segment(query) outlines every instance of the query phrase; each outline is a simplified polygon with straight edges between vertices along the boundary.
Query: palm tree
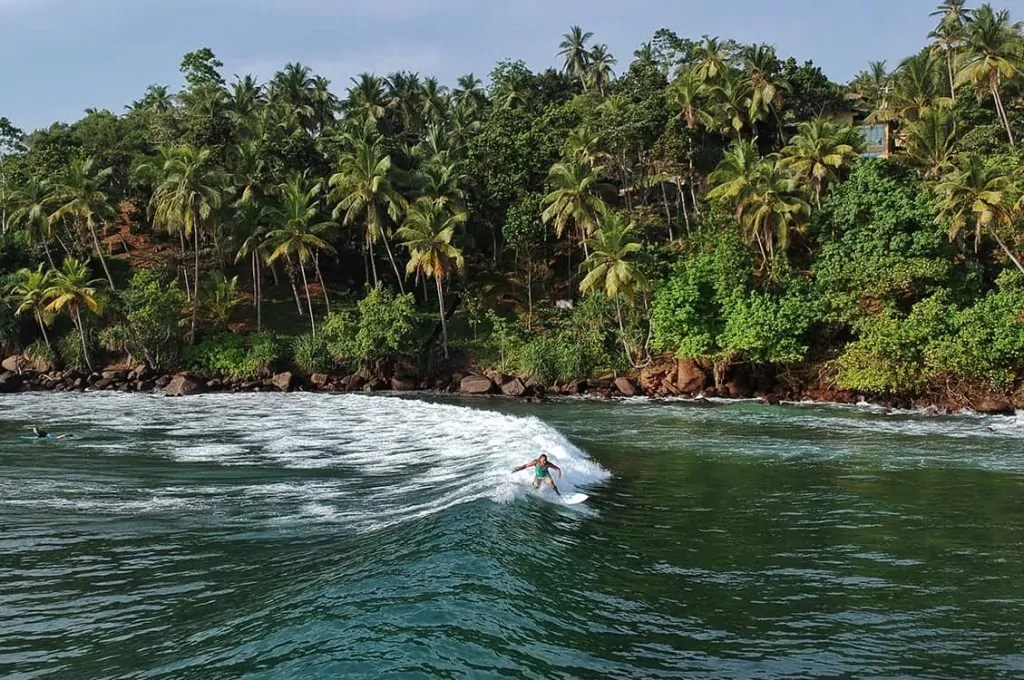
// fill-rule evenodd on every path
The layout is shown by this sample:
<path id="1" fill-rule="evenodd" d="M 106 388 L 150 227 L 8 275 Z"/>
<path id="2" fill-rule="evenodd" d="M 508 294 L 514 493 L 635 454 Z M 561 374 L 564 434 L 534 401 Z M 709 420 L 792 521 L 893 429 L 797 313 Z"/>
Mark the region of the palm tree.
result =
<path id="1" fill-rule="evenodd" d="M 410 257 L 407 267 L 407 274 L 415 273 L 434 278 L 437 292 L 442 329 L 444 357 L 449 357 L 447 321 L 444 303 L 443 281 L 454 273 L 464 271 L 465 264 L 462 252 L 452 242 L 457 227 L 466 222 L 467 212 L 450 212 L 442 204 L 427 197 L 422 197 L 412 204 L 403 225 L 396 234 L 402 240 L 402 245 L 409 250 Z"/>
<path id="2" fill-rule="evenodd" d="M 116 288 L 104 258 L 97 231 L 98 224 L 112 217 L 114 212 L 107 195 L 102 188 L 113 172 L 111 168 L 96 169 L 94 159 L 90 157 L 85 159 L 74 159 L 59 177 L 53 189 L 53 202 L 59 205 L 51 219 L 68 217 L 87 227 L 91 235 L 95 251 L 100 261 L 112 291 Z"/>
<path id="3" fill-rule="evenodd" d="M 892 76 L 887 69 L 886 60 L 869 62 L 868 69 L 859 73 L 850 86 L 852 92 L 861 98 L 870 112 L 867 122 L 871 123 L 888 120 L 892 118 L 889 108 L 889 100 L 892 87 Z"/>
<path id="4" fill-rule="evenodd" d="M 236 252 L 235 260 L 236 264 L 248 258 L 250 262 L 254 301 L 257 321 L 257 330 L 262 329 L 262 269 L 266 259 L 266 233 L 267 211 L 264 207 L 254 201 L 235 204 L 233 220 L 240 234 L 244 237 Z"/>
<path id="5" fill-rule="evenodd" d="M 226 102 L 226 114 L 239 130 L 244 130 L 251 134 L 257 113 L 266 103 L 265 89 L 254 76 L 247 74 L 233 83 Z"/>
<path id="6" fill-rule="evenodd" d="M 421 101 L 420 120 L 427 125 L 431 124 L 438 125 L 446 118 L 449 105 L 447 88 L 441 85 L 436 78 L 431 77 L 424 80 L 422 89 L 420 93 Z"/>
<path id="7" fill-rule="evenodd" d="M 16 306 L 15 314 L 20 316 L 25 313 L 31 312 L 41 331 L 45 344 L 51 346 L 46 329 L 48 317 L 47 307 L 50 301 L 49 294 L 53 281 L 53 270 L 44 268 L 42 263 L 34 270 L 23 268 L 16 272 L 16 277 L 9 289 L 9 294 Z"/>
<path id="8" fill-rule="evenodd" d="M 54 261 L 49 248 L 49 241 L 52 236 L 52 222 L 49 210 L 53 196 L 49 183 L 45 180 L 37 180 L 33 178 L 26 182 L 14 196 L 15 208 L 10 216 L 10 224 L 15 225 L 21 225 L 25 230 L 30 245 L 42 244 L 51 269 L 55 267 Z"/>
<path id="9" fill-rule="evenodd" d="M 826 183 L 838 180 L 840 171 L 852 164 L 859 156 L 859 149 L 846 141 L 853 137 L 840 126 L 823 118 L 799 124 L 798 133 L 782 151 L 783 162 L 808 189 L 815 199 L 816 206 L 820 208 L 823 191 Z"/>
<path id="10" fill-rule="evenodd" d="M 309 103 L 312 110 L 312 121 L 315 126 L 318 135 L 322 135 L 336 123 L 335 115 L 341 108 L 341 102 L 330 90 L 330 81 L 322 76 L 314 76 L 312 80 L 312 86 L 309 96 Z"/>
<path id="11" fill-rule="evenodd" d="M 988 92 L 993 97 L 999 119 L 1006 131 L 1011 146 L 1015 143 L 1012 129 L 1000 93 L 1002 82 L 1017 79 L 1024 68 L 1019 47 L 1022 22 L 1011 23 L 1007 10 L 995 12 L 989 4 L 984 4 L 973 13 L 971 21 L 967 24 L 965 57 L 955 79 L 956 87 L 970 83 L 975 87 L 979 100 Z"/>
<path id="12" fill-rule="evenodd" d="M 267 240 L 273 248 L 267 259 L 268 265 L 282 258 L 290 261 L 293 256 L 298 261 L 309 311 L 312 333 L 316 334 L 315 320 L 306 272 L 306 262 L 315 261 L 314 253 L 334 252 L 334 248 L 324 238 L 325 232 L 337 225 L 329 221 L 316 221 L 320 211 L 320 193 L 323 185 L 319 182 L 308 184 L 303 176 L 295 175 L 279 187 L 281 198 L 280 206 L 271 211 L 272 218 L 280 224 L 278 228 L 268 233 Z M 327 292 L 324 286 L 324 295 L 328 305 Z"/>
<path id="13" fill-rule="evenodd" d="M 453 99 L 457 108 L 473 117 L 477 115 L 487 106 L 487 94 L 482 85 L 482 81 L 473 74 L 471 73 L 459 77 L 457 87 L 452 91 Z"/>
<path id="14" fill-rule="evenodd" d="M 94 370 L 89 356 L 84 327 L 81 317 L 83 307 L 95 314 L 99 314 L 102 308 L 102 301 L 95 287 L 102 284 L 101 279 L 91 279 L 87 262 L 82 262 L 74 258 L 66 258 L 60 269 L 54 272 L 52 284 L 45 294 L 50 301 L 44 310 L 48 313 L 56 313 L 67 312 L 71 318 L 80 335 L 83 357 L 90 372 Z"/>
<path id="15" fill-rule="evenodd" d="M 922 52 L 904 60 L 893 75 L 893 89 L 888 104 L 893 114 L 911 123 L 919 119 L 929 110 L 935 107 L 948 108 L 952 103 L 952 99 L 945 96 L 943 65 L 940 58 L 934 52 Z"/>
<path id="16" fill-rule="evenodd" d="M 939 219 L 948 219 L 950 240 L 956 239 L 964 229 L 973 223 L 975 251 L 979 246 L 983 232 L 987 229 L 1003 251 L 1023 274 L 1024 268 L 1016 256 L 1012 253 L 999 234 L 999 227 L 1012 227 L 1014 220 L 1012 209 L 1013 197 L 1012 178 L 996 165 L 987 165 L 981 156 L 974 154 L 964 154 L 957 159 L 954 170 L 947 174 L 935 188 L 939 198 Z"/>
<path id="17" fill-rule="evenodd" d="M 940 109 L 930 109 L 915 123 L 910 126 L 907 134 L 905 158 L 909 164 L 922 170 L 926 178 L 935 179 L 952 166 L 957 135 L 956 117 L 951 111 Z"/>
<path id="18" fill-rule="evenodd" d="M 315 82 L 310 68 L 300 63 L 288 63 L 282 70 L 276 73 L 270 83 L 269 91 L 271 103 L 277 105 L 285 112 L 286 118 L 299 127 L 308 130 L 313 130 L 315 113 L 313 105 Z"/>
<path id="19" fill-rule="evenodd" d="M 184 238 L 192 238 L 194 253 L 194 271 L 193 310 L 190 334 L 190 343 L 195 339 L 200 290 L 200 242 L 204 230 L 215 212 L 221 207 L 226 190 L 230 185 L 229 175 L 214 163 L 211 149 L 205 148 L 199 149 L 187 144 L 176 148 L 167 155 L 160 181 L 153 193 L 151 203 L 154 215 L 154 223 L 171 232 L 179 230 Z"/>
<path id="20" fill-rule="evenodd" d="M 705 128 L 710 128 L 714 126 L 714 119 L 710 112 L 702 106 L 707 92 L 696 72 L 691 68 L 680 73 L 670 86 L 667 93 L 668 100 L 674 109 L 680 113 L 676 115 L 684 121 L 688 129 L 693 129 L 698 126 Z"/>
<path id="21" fill-rule="evenodd" d="M 591 53 L 587 46 L 587 42 L 593 37 L 593 33 L 584 31 L 578 26 L 572 26 L 569 32 L 563 35 L 563 39 L 559 46 L 560 50 L 557 55 L 564 58 L 563 68 L 564 72 L 580 79 L 584 89 L 587 90 L 587 68 L 590 61 Z"/>
<path id="22" fill-rule="evenodd" d="M 393 112 L 393 119 L 397 120 L 397 127 L 407 139 L 415 136 L 423 128 L 423 121 L 421 117 L 423 97 L 423 84 L 418 74 L 400 71 L 389 75 L 386 81 L 388 108 Z"/>
<path id="23" fill-rule="evenodd" d="M 354 120 L 357 125 L 364 127 L 368 124 L 376 125 L 386 114 L 386 104 L 383 81 L 375 75 L 365 72 L 350 81 L 354 84 L 348 90 L 348 97 L 344 104 L 348 117 Z"/>
<path id="24" fill-rule="evenodd" d="M 725 137 L 735 133 L 737 138 L 742 139 L 742 130 L 746 127 L 750 96 L 749 83 L 736 72 L 727 72 L 719 77 L 713 89 L 717 105 L 715 110 L 721 132 Z"/>
<path id="25" fill-rule="evenodd" d="M 589 125 L 585 123 L 571 131 L 562 147 L 562 155 L 567 158 L 574 158 L 583 160 L 592 167 L 596 166 L 600 159 L 607 156 L 605 152 L 600 150 L 601 146 L 600 135 Z"/>
<path id="26" fill-rule="evenodd" d="M 774 47 L 764 44 L 747 47 L 743 53 L 744 68 L 747 81 L 747 90 L 750 94 L 749 99 L 748 115 L 752 123 L 766 119 L 770 115 L 774 117 L 778 127 L 780 141 L 784 139 L 784 134 L 777 110 L 782 104 L 782 93 L 790 88 L 788 83 L 778 77 L 779 64 Z"/>
<path id="27" fill-rule="evenodd" d="M 615 76 L 613 66 L 618 62 L 608 50 L 607 45 L 601 44 L 594 46 L 589 55 L 587 70 L 587 79 L 593 88 L 603 95 L 606 87 Z"/>
<path id="28" fill-rule="evenodd" d="M 330 177 L 329 184 L 332 189 L 331 198 L 336 204 L 332 217 L 344 214 L 343 222 L 348 225 L 362 218 L 365 226 L 364 241 L 375 287 L 379 283 L 373 249 L 374 242 L 383 240 L 401 290 L 404 294 L 404 286 L 389 244 L 386 231 L 386 222 L 389 217 L 395 222 L 399 219 L 403 209 L 403 199 L 392 184 L 392 158 L 381 149 L 382 136 L 371 141 L 363 138 L 350 138 L 351 148 L 340 158 L 339 171 Z"/>
<path id="29" fill-rule="evenodd" d="M 800 182 L 790 174 L 788 166 L 774 153 L 763 159 L 756 166 L 751 185 L 746 197 L 741 223 L 748 240 L 757 243 L 770 274 L 777 250 L 784 254 L 788 247 L 790 232 L 804 228 L 811 210 L 800 190 Z"/>
<path id="30" fill-rule="evenodd" d="M 728 67 L 724 47 L 718 38 L 705 36 L 704 41 L 696 47 L 694 57 L 694 66 L 695 74 L 701 84 L 705 86 L 710 86 L 716 84 L 719 77 L 727 71 Z"/>
<path id="31" fill-rule="evenodd" d="M 945 0 L 929 15 L 940 17 L 939 24 L 929 35 L 934 41 L 934 49 L 944 52 L 946 57 L 950 95 L 951 99 L 955 101 L 955 71 L 954 66 L 957 56 L 956 52 L 964 43 L 965 27 L 971 16 L 971 10 L 967 9 L 965 0 Z"/>
<path id="32" fill-rule="evenodd" d="M 593 167 L 580 158 L 570 158 L 552 166 L 548 176 L 548 182 L 552 190 L 542 199 L 542 205 L 546 206 L 542 213 L 542 220 L 546 223 L 553 223 L 556 235 L 560 238 L 571 221 L 575 227 L 577 239 L 586 246 L 585 240 L 597 226 L 598 218 L 607 212 L 608 207 L 602 197 L 613 190 L 611 186 L 601 182 L 600 177 L 603 166 Z"/>
<path id="33" fill-rule="evenodd" d="M 619 214 L 609 213 L 600 218 L 600 225 L 595 234 L 590 240 L 590 254 L 580 267 L 588 272 L 580 284 L 580 292 L 586 294 L 599 290 L 615 302 L 617 319 L 624 348 L 629 355 L 621 309 L 620 299 L 624 297 L 628 304 L 632 304 L 636 292 L 645 282 L 635 262 L 642 245 L 634 238 L 633 223 L 626 224 Z"/>
<path id="34" fill-rule="evenodd" d="M 708 176 L 708 180 L 712 187 L 707 194 L 708 200 L 721 201 L 734 206 L 737 219 L 741 218 L 745 207 L 745 203 L 752 184 L 755 171 L 760 159 L 755 142 L 749 141 L 734 140 L 724 154 L 722 161 Z"/>

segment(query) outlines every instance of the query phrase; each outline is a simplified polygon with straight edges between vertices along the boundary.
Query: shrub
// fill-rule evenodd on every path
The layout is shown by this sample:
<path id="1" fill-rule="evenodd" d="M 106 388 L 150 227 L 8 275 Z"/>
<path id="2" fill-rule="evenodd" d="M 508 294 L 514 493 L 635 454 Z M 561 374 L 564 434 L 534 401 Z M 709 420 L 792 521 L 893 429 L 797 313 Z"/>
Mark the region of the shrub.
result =
<path id="1" fill-rule="evenodd" d="M 100 335 L 101 344 L 109 351 L 120 351 L 143 358 L 156 370 L 176 364 L 181 354 L 183 313 L 185 297 L 176 280 L 166 280 L 157 272 L 150 270 L 138 270 L 115 303 L 115 311 L 119 313 L 120 322 L 103 330 Z"/>
<path id="2" fill-rule="evenodd" d="M 415 300 L 412 294 L 397 295 L 378 286 L 357 304 L 357 314 L 346 312 L 336 313 L 329 316 L 321 329 L 326 342 L 327 352 L 334 361 L 342 365 L 361 366 L 377 372 L 384 365 L 411 358 L 416 355 L 419 345 L 418 339 L 421 317 L 416 308 Z"/>
<path id="3" fill-rule="evenodd" d="M 57 354 L 53 348 L 42 340 L 36 340 L 25 349 L 24 355 L 29 361 L 39 363 L 55 364 L 58 358 Z"/>
<path id="4" fill-rule="evenodd" d="M 75 331 L 64 336 L 58 343 L 57 351 L 61 359 L 62 364 L 68 368 L 80 371 L 88 371 L 88 367 L 82 347 L 80 335 Z M 95 339 L 92 333 L 87 330 L 86 335 L 86 341 L 90 351 L 91 357 L 95 348 Z"/>
<path id="5" fill-rule="evenodd" d="M 877 315 L 870 325 L 865 325 L 860 337 L 848 345 L 837 361 L 839 372 L 837 383 L 840 387 L 876 394 L 914 395 L 926 388 L 933 374 L 926 360 L 931 346 L 949 337 L 954 310 L 949 307 L 949 291 L 941 291 L 935 295 L 916 304 L 906 319 L 900 319 L 889 313 Z"/>
<path id="6" fill-rule="evenodd" d="M 330 369 L 332 363 L 327 341 L 322 334 L 317 336 L 306 334 L 295 339 L 292 346 L 294 363 L 299 369 L 308 374 L 321 373 L 327 373 Z"/>
<path id="7" fill-rule="evenodd" d="M 247 336 L 228 333 L 210 337 L 198 344 L 186 349 L 186 361 L 190 369 L 205 375 L 231 378 L 241 380 L 252 380 L 269 376 L 282 356 L 281 342 L 269 332 L 262 332 Z"/>

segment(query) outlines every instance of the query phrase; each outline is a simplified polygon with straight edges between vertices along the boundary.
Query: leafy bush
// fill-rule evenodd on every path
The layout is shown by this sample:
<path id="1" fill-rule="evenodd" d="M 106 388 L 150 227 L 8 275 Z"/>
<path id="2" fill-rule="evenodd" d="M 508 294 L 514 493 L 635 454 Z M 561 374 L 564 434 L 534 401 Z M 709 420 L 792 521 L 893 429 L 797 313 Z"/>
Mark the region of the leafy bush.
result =
<path id="1" fill-rule="evenodd" d="M 292 346 L 295 365 L 306 374 L 326 373 L 330 370 L 332 362 L 326 339 L 322 335 L 314 336 L 310 334 L 306 334 L 295 339 Z"/>
<path id="2" fill-rule="evenodd" d="M 850 179 L 832 190 L 822 209 L 815 215 L 814 228 L 821 245 L 819 257 L 813 268 L 815 282 L 829 320 L 853 327 L 886 309 L 891 313 L 905 315 L 913 305 L 953 280 L 952 250 L 945 228 L 935 221 L 936 209 L 932 200 L 907 170 L 889 161 L 867 160 L 858 164 Z M 961 279 L 970 272 L 959 272 Z"/>
<path id="3" fill-rule="evenodd" d="M 24 355 L 29 361 L 41 363 L 55 364 L 58 358 L 57 354 L 52 347 L 42 340 L 36 340 L 25 349 Z"/>
<path id="4" fill-rule="evenodd" d="M 103 330 L 100 335 L 101 344 L 110 351 L 122 351 L 145 359 L 151 367 L 158 370 L 175 364 L 181 355 L 183 311 L 185 297 L 176 280 L 166 280 L 157 272 L 150 270 L 138 270 L 115 303 L 115 310 L 120 318 L 120 322 Z"/>
<path id="5" fill-rule="evenodd" d="M 546 325 L 529 334 L 513 321 L 500 317 L 493 312 L 488 313 L 493 328 L 488 343 L 491 349 L 491 360 L 500 371 L 531 376 L 541 383 L 564 382 L 593 376 L 596 372 L 626 366 L 625 358 L 621 351 L 617 351 L 608 319 L 611 313 L 611 302 L 600 296 L 588 296 L 571 312 L 558 315 L 548 320 Z"/>
<path id="6" fill-rule="evenodd" d="M 719 236 L 716 240 L 680 263 L 676 271 L 655 293 L 651 316 L 654 350 L 659 351 L 671 351 L 681 357 L 710 358 L 723 354 L 722 336 L 726 328 L 727 309 L 736 301 L 742 299 L 750 288 L 749 274 L 751 270 L 749 253 L 739 237 L 737 229 L 734 225 Z"/>
<path id="7" fill-rule="evenodd" d="M 280 341 L 272 333 L 262 332 L 248 336 L 228 333 L 210 337 L 198 344 L 186 349 L 185 358 L 190 369 L 205 375 L 225 377 L 241 380 L 252 380 L 269 376 L 282 357 L 282 349 Z"/>
<path id="8" fill-rule="evenodd" d="M 88 367 L 82 347 L 80 335 L 75 331 L 64 336 L 58 343 L 57 351 L 64 366 L 68 368 L 80 371 L 88 371 Z M 87 330 L 86 337 L 86 341 L 90 351 L 92 357 L 95 343 L 93 335 Z"/>
<path id="9" fill-rule="evenodd" d="M 359 330 L 359 318 L 350 312 L 334 312 L 328 316 L 321 325 L 320 336 L 325 344 L 328 356 L 334 363 L 351 368 L 357 363 L 357 356 L 355 340 Z"/>
<path id="10" fill-rule="evenodd" d="M 816 311 L 802 290 L 792 290 L 781 296 L 754 292 L 743 298 L 739 298 L 727 308 L 725 327 L 719 340 L 724 352 L 734 353 L 743 360 L 756 363 L 796 363 L 804 360 L 808 349 L 805 341 L 807 332 L 816 319 Z"/>
<path id="11" fill-rule="evenodd" d="M 1024 291 L 1019 273 L 1009 270 L 1000 277 L 1000 289 L 989 293 L 974 305 L 959 312 L 953 317 L 951 324 L 953 332 L 948 338 L 935 338 L 929 351 L 928 362 L 932 373 L 940 375 L 945 371 L 962 380 L 979 382 L 999 390 L 1010 388 L 1024 362 Z"/>
<path id="12" fill-rule="evenodd" d="M 321 329 L 329 356 L 340 365 L 361 366 L 377 371 L 382 365 L 414 357 L 419 347 L 418 332 L 421 317 L 416 308 L 415 299 L 412 294 L 399 295 L 378 286 L 357 304 L 358 313 L 354 315 L 349 312 L 336 313 L 329 316 Z"/>

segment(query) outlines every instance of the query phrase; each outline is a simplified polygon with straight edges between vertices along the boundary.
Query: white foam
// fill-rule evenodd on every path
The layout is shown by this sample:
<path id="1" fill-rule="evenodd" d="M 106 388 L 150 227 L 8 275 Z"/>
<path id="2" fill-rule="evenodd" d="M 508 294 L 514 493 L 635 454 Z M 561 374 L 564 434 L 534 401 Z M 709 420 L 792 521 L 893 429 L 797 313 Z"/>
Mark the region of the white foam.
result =
<path id="1" fill-rule="evenodd" d="M 61 415 L 46 420 L 49 429 L 76 432 L 73 447 L 86 448 L 95 456 L 144 456 L 198 471 L 204 466 L 245 469 L 243 484 L 231 474 L 225 484 L 173 485 L 154 489 L 141 480 L 135 485 L 97 482 L 60 488 L 12 489 L 0 503 L 39 502 L 56 510 L 106 514 L 146 514 L 197 507 L 220 523 L 258 517 L 277 522 L 341 523 L 358 530 L 372 530 L 423 517 L 474 501 L 508 502 L 532 492 L 530 472 L 512 475 L 510 470 L 544 452 L 565 471 L 559 487 L 570 494 L 608 478 L 609 474 L 551 426 L 534 417 L 517 417 L 463 406 L 389 397 L 354 395 L 207 395 L 191 398 L 159 399 L 108 393 L 29 394 L 3 399 L 3 420 L 33 423 L 42 411 Z"/>

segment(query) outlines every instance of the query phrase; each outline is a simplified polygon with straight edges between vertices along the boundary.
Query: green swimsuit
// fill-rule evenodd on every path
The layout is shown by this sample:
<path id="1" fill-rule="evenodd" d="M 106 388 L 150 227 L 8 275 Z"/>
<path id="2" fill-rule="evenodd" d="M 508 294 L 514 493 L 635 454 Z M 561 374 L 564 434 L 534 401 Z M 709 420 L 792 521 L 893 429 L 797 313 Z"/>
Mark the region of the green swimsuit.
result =
<path id="1" fill-rule="evenodd" d="M 535 474 L 538 479 L 543 479 L 548 476 L 548 472 L 546 468 L 539 465 L 535 465 Z"/>

